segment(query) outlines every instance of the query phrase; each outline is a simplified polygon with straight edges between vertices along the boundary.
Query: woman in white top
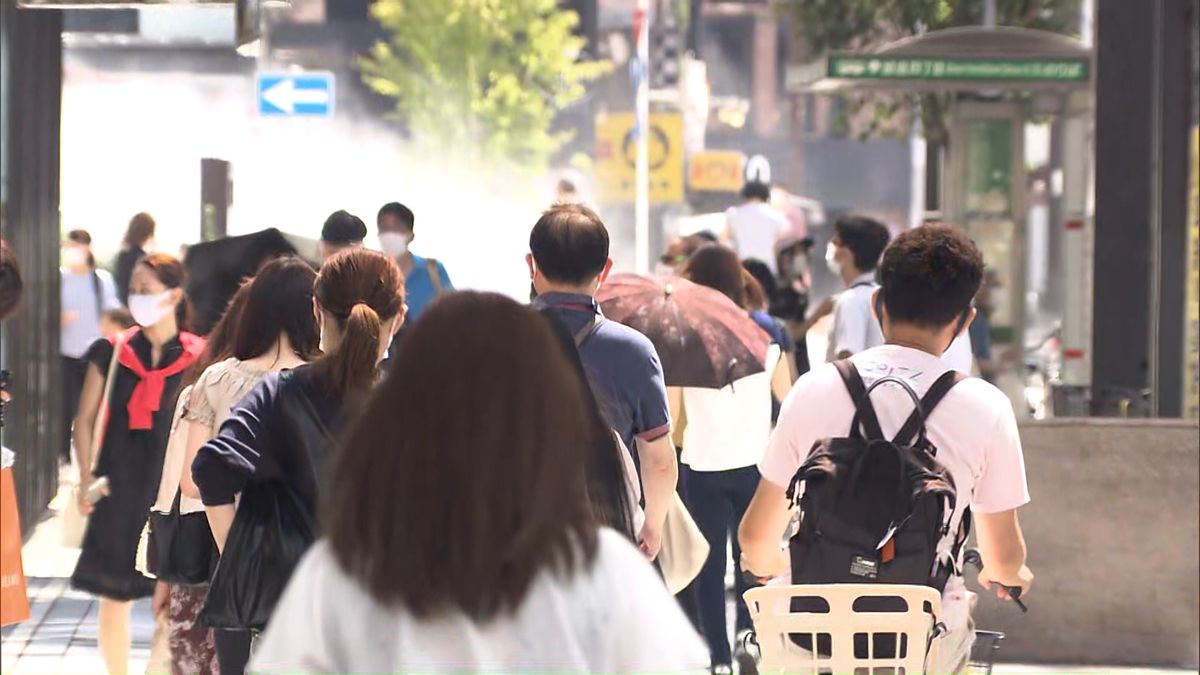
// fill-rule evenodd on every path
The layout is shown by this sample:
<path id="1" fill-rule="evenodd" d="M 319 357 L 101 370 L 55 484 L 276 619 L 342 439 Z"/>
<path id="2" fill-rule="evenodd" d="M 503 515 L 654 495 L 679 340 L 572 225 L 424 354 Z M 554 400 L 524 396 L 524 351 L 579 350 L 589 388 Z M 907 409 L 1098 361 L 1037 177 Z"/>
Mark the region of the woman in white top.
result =
<path id="1" fill-rule="evenodd" d="M 713 672 L 730 672 L 733 660 L 727 627 L 725 581 L 729 556 L 727 543 L 732 537 L 738 634 L 753 629 L 742 595 L 748 588 L 739 565 L 740 549 L 734 533 L 755 491 L 760 477 L 757 466 L 767 447 L 771 429 L 772 395 L 782 402 L 792 383 L 791 369 L 778 344 L 770 344 L 763 372 L 742 378 L 721 389 L 668 387 L 672 419 L 686 418 L 681 457 L 680 481 L 685 504 L 710 545 L 709 556 L 693 584 L 701 626 L 709 647 Z M 719 291 L 749 313 L 743 269 L 735 251 L 712 244 L 696 251 L 681 271 L 681 277 Z M 736 655 L 743 672 L 754 663 L 752 657 L 740 648 Z"/>
<path id="2" fill-rule="evenodd" d="M 177 466 L 178 473 L 173 473 L 174 485 L 182 490 L 181 509 L 203 513 L 204 509 L 190 469 L 199 448 L 214 437 L 234 406 L 269 373 L 294 368 L 318 356 L 319 333 L 312 307 L 315 272 L 308 263 L 297 257 L 284 257 L 268 263 L 238 292 L 246 294 L 244 306 L 232 328 L 234 335 L 228 357 L 207 368 L 195 384 L 188 398 L 183 420 L 186 437 L 186 454 Z M 221 673 L 242 673 L 249 656 L 250 634 L 240 631 L 214 631 Z"/>
<path id="3" fill-rule="evenodd" d="M 374 392 L 334 461 L 326 488 L 325 538 L 312 548 L 294 574 L 255 653 L 250 669 L 257 672 L 672 672 L 703 670 L 707 662 L 703 645 L 647 561 L 627 537 L 597 524 L 583 470 L 592 434 L 581 383 L 549 325 L 535 312 L 499 295 L 466 292 L 449 296 L 429 310 L 401 343 L 388 377 Z"/>

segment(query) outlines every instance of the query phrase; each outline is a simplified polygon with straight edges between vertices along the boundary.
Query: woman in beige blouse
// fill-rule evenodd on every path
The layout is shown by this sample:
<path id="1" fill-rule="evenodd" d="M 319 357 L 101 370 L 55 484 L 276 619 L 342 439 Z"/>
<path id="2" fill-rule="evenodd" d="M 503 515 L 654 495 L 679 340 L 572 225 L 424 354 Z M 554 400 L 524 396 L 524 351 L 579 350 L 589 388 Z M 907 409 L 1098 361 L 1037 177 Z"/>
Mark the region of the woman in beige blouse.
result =
<path id="1" fill-rule="evenodd" d="M 200 447 L 215 436 L 235 405 L 269 373 L 298 367 L 319 355 L 319 332 L 313 311 L 312 289 L 317 274 L 307 263 L 297 257 L 278 259 L 264 266 L 250 283 L 246 304 L 237 323 L 231 357 L 210 366 L 197 380 L 188 401 L 184 419 L 190 423 L 180 487 L 184 496 L 199 500 L 200 494 L 192 479 L 190 467 Z M 214 630 L 221 673 L 242 673 L 249 656 L 250 633 Z"/>

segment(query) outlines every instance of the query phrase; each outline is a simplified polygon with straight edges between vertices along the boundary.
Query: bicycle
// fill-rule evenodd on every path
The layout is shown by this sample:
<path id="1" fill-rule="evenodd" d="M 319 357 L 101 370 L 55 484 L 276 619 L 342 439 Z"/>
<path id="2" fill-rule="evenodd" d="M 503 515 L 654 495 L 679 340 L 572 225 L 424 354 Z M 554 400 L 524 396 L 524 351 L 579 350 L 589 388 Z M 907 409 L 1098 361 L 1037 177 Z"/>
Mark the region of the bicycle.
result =
<path id="1" fill-rule="evenodd" d="M 981 630 L 976 629 L 975 634 L 975 641 L 968 664 L 973 671 L 977 670 L 985 675 L 989 675 L 993 672 L 996 656 L 1006 635 L 1002 632 Z M 977 572 L 983 570 L 982 557 L 977 549 L 972 548 L 965 551 L 964 556 L 965 563 L 976 567 Z M 1028 613 L 1028 608 L 1021 599 L 1021 587 L 1014 587 L 1002 586 L 1023 613 Z"/>

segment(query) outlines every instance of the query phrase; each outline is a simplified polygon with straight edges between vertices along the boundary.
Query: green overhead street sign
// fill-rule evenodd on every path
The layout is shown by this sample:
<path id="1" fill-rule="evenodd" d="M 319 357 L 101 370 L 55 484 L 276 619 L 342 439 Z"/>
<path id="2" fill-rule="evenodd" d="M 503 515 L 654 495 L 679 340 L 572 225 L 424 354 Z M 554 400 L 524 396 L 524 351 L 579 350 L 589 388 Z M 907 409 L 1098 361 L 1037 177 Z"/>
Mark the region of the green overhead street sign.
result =
<path id="1" fill-rule="evenodd" d="M 1071 58 L 1026 59 L 1022 58 L 958 58 L 875 56 L 831 56 L 828 60 L 828 77 L 855 80 L 945 80 L 968 81 L 1085 82 L 1089 79 L 1087 59 Z"/>

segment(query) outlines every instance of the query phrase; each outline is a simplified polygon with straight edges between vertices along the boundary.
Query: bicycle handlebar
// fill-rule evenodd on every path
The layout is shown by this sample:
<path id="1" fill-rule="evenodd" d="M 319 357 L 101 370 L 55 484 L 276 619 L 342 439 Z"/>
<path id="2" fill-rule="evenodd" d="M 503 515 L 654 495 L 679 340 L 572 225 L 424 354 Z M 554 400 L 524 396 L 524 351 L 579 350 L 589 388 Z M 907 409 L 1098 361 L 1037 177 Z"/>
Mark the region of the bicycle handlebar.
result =
<path id="1" fill-rule="evenodd" d="M 1022 588 L 1018 586 L 1015 587 L 997 583 L 1004 590 L 1005 590 L 1009 597 L 1020 609 L 1024 613 L 1029 612 L 1028 608 L 1020 598 L 1022 594 Z M 964 554 L 964 562 L 975 566 L 978 571 L 982 571 L 983 567 L 982 557 L 977 549 L 972 548 L 966 550 Z"/>

